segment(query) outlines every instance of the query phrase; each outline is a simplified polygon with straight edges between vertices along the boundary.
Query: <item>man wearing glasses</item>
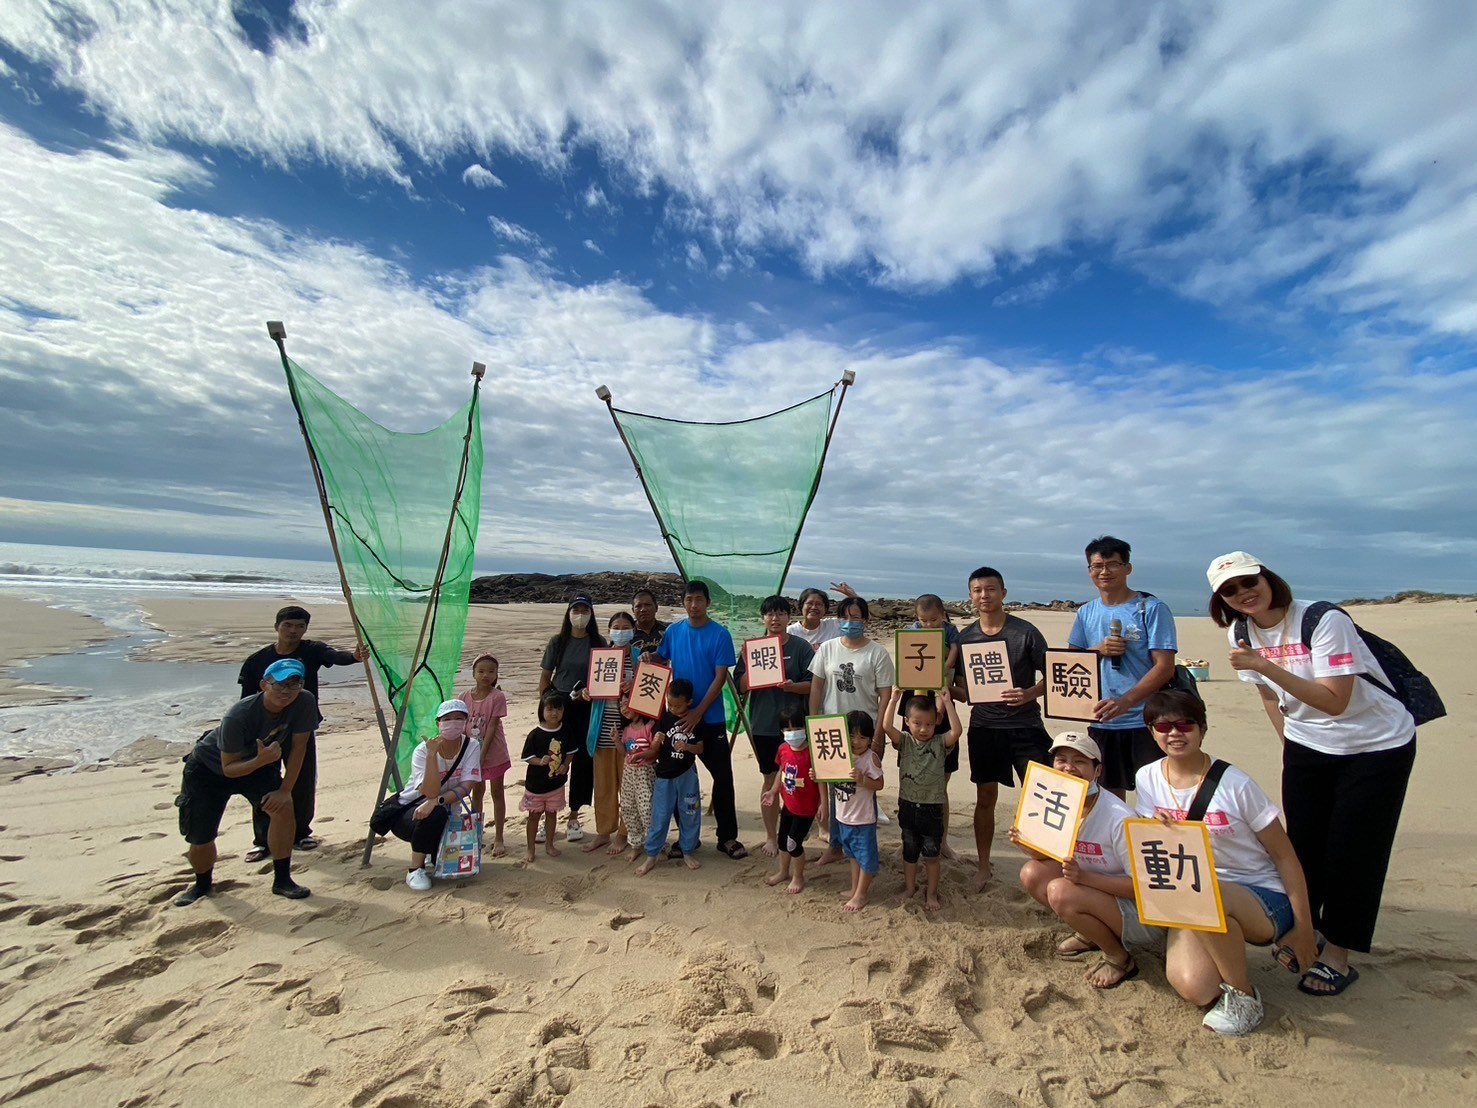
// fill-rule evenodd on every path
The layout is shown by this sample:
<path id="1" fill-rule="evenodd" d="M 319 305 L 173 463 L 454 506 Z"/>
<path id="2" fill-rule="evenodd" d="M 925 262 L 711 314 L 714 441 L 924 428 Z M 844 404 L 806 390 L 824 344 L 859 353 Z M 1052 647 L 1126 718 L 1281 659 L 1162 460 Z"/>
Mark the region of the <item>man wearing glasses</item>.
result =
<path id="1" fill-rule="evenodd" d="M 180 793 L 176 800 L 180 831 L 189 844 L 188 857 L 195 876 L 195 884 L 177 897 L 173 903 L 184 907 L 212 893 L 213 869 L 217 855 L 215 841 L 229 798 L 240 795 L 268 817 L 268 843 L 274 866 L 273 893 L 293 900 L 309 896 L 309 890 L 291 880 L 290 867 L 295 828 L 292 790 L 301 770 L 309 739 L 321 719 L 314 696 L 304 690 L 305 668 L 298 659 L 281 659 L 267 667 L 257 693 L 233 704 L 216 728 L 202 736 L 185 760 Z"/>
<path id="2" fill-rule="evenodd" d="M 1162 755 L 1143 719 L 1143 702 L 1173 679 L 1178 637 L 1170 608 L 1151 594 L 1132 590 L 1127 583 L 1132 570 L 1130 544 L 1111 536 L 1098 537 L 1085 548 L 1089 576 L 1100 596 L 1078 609 L 1067 643 L 1070 647 L 1094 650 L 1099 656 L 1103 698 L 1094 707 L 1095 722 L 1087 730 L 1102 751 L 1101 786 L 1121 799 L 1133 787 L 1138 768 L 1158 760 Z"/>

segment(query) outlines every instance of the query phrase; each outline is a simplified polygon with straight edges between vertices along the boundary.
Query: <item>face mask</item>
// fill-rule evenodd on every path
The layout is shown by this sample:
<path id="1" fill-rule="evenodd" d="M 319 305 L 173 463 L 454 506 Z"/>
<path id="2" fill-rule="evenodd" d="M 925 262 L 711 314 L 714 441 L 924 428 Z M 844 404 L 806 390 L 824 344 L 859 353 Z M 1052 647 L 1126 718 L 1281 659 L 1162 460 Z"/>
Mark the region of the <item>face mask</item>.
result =
<path id="1" fill-rule="evenodd" d="M 1100 786 L 1095 780 L 1094 782 L 1090 782 L 1086 794 L 1087 797 L 1095 796 L 1099 792 Z"/>
<path id="2" fill-rule="evenodd" d="M 610 632 L 610 641 L 613 646 L 618 647 L 626 647 L 630 645 L 633 639 L 634 633 L 632 629 L 617 629 Z"/>
<path id="3" fill-rule="evenodd" d="M 865 626 L 864 622 L 860 620 L 842 620 L 838 626 L 843 637 L 853 639 L 860 638 L 864 634 Z"/>
<path id="4" fill-rule="evenodd" d="M 461 738 L 465 733 L 467 725 L 467 721 L 447 718 L 438 722 L 438 728 L 440 737 L 447 739 Z"/>
<path id="5" fill-rule="evenodd" d="M 798 730 L 788 731 L 783 733 L 784 740 L 792 749 L 802 749 L 806 744 L 806 732 Z"/>
<path id="6" fill-rule="evenodd" d="M 571 613 L 570 618 L 571 627 L 576 630 L 584 630 L 589 623 L 590 617 L 588 613 Z"/>

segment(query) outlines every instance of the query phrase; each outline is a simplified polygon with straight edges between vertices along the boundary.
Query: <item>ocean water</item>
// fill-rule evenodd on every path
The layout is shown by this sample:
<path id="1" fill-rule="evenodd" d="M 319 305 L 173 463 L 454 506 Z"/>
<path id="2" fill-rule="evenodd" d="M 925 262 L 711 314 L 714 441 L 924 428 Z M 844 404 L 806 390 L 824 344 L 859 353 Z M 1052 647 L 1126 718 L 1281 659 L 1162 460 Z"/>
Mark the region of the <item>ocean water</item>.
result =
<path id="1" fill-rule="evenodd" d="M 73 653 L 36 659 L 3 668 L 7 676 L 50 686 L 79 699 L 56 704 L 0 708 L 0 755 L 37 756 L 71 760 L 79 764 L 105 761 L 122 748 L 144 738 L 189 742 L 237 697 L 237 665 L 133 661 L 136 651 L 165 636 L 149 622 L 137 598 L 152 596 L 210 597 L 294 594 L 305 597 L 340 597 L 336 567 L 330 563 L 276 559 L 0 543 L 0 592 L 93 616 L 121 635 Z M 329 670 L 323 684 L 358 681 L 357 670 L 329 679 Z"/>

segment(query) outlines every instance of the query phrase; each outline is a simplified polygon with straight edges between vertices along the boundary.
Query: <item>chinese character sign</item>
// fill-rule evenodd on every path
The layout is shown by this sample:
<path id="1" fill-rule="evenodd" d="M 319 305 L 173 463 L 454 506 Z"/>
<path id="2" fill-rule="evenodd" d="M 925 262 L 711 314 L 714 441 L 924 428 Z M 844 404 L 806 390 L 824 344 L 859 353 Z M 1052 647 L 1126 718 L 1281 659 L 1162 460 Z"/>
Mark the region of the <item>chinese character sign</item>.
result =
<path id="1" fill-rule="evenodd" d="M 1039 853 L 1063 862 L 1073 857 L 1078 829 L 1082 819 L 1088 784 L 1085 780 L 1031 761 L 1027 767 L 1013 826 L 1024 845 Z"/>
<path id="2" fill-rule="evenodd" d="M 897 687 L 914 690 L 939 690 L 946 687 L 945 663 L 946 659 L 945 631 L 941 628 L 934 629 L 900 630 L 896 632 L 895 647 Z"/>
<path id="3" fill-rule="evenodd" d="M 625 663 L 624 651 L 618 648 L 591 648 L 587 686 L 590 700 L 614 700 L 619 698 Z"/>
<path id="4" fill-rule="evenodd" d="M 1006 647 L 1003 642 L 964 644 L 961 649 L 961 658 L 969 704 L 1001 703 L 1004 691 L 1014 686 L 1009 666 Z"/>
<path id="5" fill-rule="evenodd" d="M 745 668 L 750 692 L 782 686 L 785 682 L 783 650 L 778 635 L 746 640 L 743 645 Z"/>
<path id="6" fill-rule="evenodd" d="M 1210 836 L 1203 821 L 1165 824 L 1156 819 L 1129 819 L 1124 822 L 1131 863 L 1131 872 L 1139 917 L 1147 925 L 1224 933 L 1227 928 L 1218 882 L 1215 872 Z"/>
<path id="7" fill-rule="evenodd" d="M 1102 697 L 1098 655 L 1093 651 L 1072 649 L 1046 650 L 1045 659 L 1046 672 L 1045 715 L 1055 719 L 1095 722 L 1094 707 Z"/>
<path id="8" fill-rule="evenodd" d="M 824 783 L 850 783 L 854 760 L 850 746 L 849 735 L 845 717 L 841 715 L 807 717 L 806 726 L 812 759 L 813 774 L 816 781 Z"/>
<path id="9" fill-rule="evenodd" d="M 660 717 L 665 706 L 667 688 L 673 674 L 670 669 L 647 658 L 641 658 L 635 671 L 628 707 L 635 714 L 654 720 Z"/>

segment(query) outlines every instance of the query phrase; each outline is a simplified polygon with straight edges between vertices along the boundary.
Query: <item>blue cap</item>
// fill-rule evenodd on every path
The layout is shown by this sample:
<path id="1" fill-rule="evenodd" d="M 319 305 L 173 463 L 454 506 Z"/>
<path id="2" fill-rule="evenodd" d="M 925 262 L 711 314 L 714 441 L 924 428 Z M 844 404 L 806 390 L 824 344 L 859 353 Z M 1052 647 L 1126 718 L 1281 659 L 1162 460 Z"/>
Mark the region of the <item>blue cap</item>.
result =
<path id="1" fill-rule="evenodd" d="M 287 658 L 275 661 L 265 670 L 264 677 L 279 683 L 294 677 L 305 679 L 305 668 L 302 662 L 296 659 Z"/>
<path id="2" fill-rule="evenodd" d="M 583 605 L 593 610 L 593 604 L 589 596 L 582 594 L 575 596 L 569 603 L 569 608 L 579 605 Z"/>

